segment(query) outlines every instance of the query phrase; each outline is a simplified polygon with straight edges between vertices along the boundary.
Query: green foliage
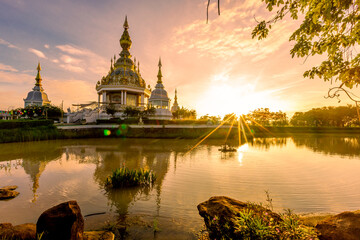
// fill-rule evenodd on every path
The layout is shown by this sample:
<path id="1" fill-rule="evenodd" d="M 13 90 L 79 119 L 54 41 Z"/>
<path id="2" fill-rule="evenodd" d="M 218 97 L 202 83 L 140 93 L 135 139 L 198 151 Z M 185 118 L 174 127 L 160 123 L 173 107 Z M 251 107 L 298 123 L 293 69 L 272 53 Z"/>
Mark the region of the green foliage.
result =
<path id="1" fill-rule="evenodd" d="M 240 239 L 251 240 L 255 239 L 264 240 L 282 240 L 287 239 L 310 240 L 308 239 L 318 240 L 317 233 L 313 227 L 303 225 L 300 221 L 299 216 L 286 209 L 283 214 L 278 215 L 272 211 L 272 200 L 268 191 L 266 191 L 267 203 L 264 207 L 262 203 L 257 204 L 249 202 L 246 207 L 239 211 L 232 210 L 235 217 L 230 219 L 215 216 L 213 219 L 208 219 L 208 229 L 210 236 L 222 239 Z"/>
<path id="2" fill-rule="evenodd" d="M 293 126 L 317 126 L 315 127 L 324 126 L 341 127 L 345 127 L 360 126 L 356 107 L 351 105 L 346 105 L 348 106 L 330 107 L 314 108 L 306 112 L 296 112 L 291 119 L 290 122 Z"/>
<path id="3" fill-rule="evenodd" d="M 62 116 L 61 115 L 62 110 L 59 107 L 51 105 L 35 106 L 37 105 L 31 105 L 24 108 L 19 108 L 14 110 L 14 115 L 19 117 L 36 118 L 42 118 L 57 119 Z"/>
<path id="4" fill-rule="evenodd" d="M 0 120 L 0 129 L 6 129 L 25 128 L 32 128 L 42 126 L 52 126 L 54 122 L 52 121 L 54 120 Z"/>
<path id="5" fill-rule="evenodd" d="M 199 120 L 202 121 L 211 122 L 213 124 L 219 124 L 221 119 L 221 117 L 219 116 L 209 116 L 209 114 L 207 114 L 205 115 L 200 117 Z"/>
<path id="6" fill-rule="evenodd" d="M 267 108 L 260 108 L 256 110 L 255 110 L 244 116 L 245 119 L 253 124 L 253 125 L 260 124 L 264 126 L 283 126 L 288 124 L 288 120 L 287 119 L 286 114 L 281 111 L 277 112 L 272 112 Z"/>
<path id="7" fill-rule="evenodd" d="M 106 107 L 105 112 L 106 110 L 106 113 L 112 116 L 114 116 L 114 115 L 117 111 L 116 112 L 116 108 L 114 104 L 108 104 Z"/>
<path id="8" fill-rule="evenodd" d="M 42 140 L 47 140 L 60 138 L 62 137 L 61 135 L 55 126 L 38 126 L 40 127 L 26 128 L 2 129 L 0 129 L 0 143 L 15 142 L 37 141 Z"/>
<path id="9" fill-rule="evenodd" d="M 183 106 L 176 111 L 172 113 L 174 119 L 196 119 L 197 114 L 196 111 L 196 110 L 184 108 Z"/>
<path id="10" fill-rule="evenodd" d="M 156 114 L 155 113 L 155 108 L 153 107 L 149 107 L 142 111 L 139 108 L 128 106 L 124 109 L 124 114 L 127 118 L 136 117 L 144 117 L 152 115 Z"/>
<path id="11" fill-rule="evenodd" d="M 360 54 L 358 48 L 360 41 L 360 20 L 359 1 L 347 0 L 318 0 L 314 1 L 296 0 L 261 0 L 267 4 L 266 8 L 270 11 L 276 10 L 275 16 L 269 21 L 261 20 L 253 30 L 252 37 L 260 40 L 267 37 L 272 25 L 281 20 L 287 15 L 295 21 L 301 16 L 305 16 L 299 28 L 292 33 L 289 40 L 296 42 L 290 52 L 293 57 L 305 57 L 317 55 L 324 55 L 328 57 L 318 66 L 312 68 L 304 73 L 304 77 L 316 78 L 316 76 L 326 81 L 338 80 L 346 86 L 350 88 L 354 86 L 358 86 L 360 82 Z"/>
<path id="12" fill-rule="evenodd" d="M 156 175 L 151 171 L 146 170 L 142 169 L 138 170 L 129 170 L 128 168 L 122 167 L 123 168 L 118 168 L 114 171 L 113 171 L 112 175 L 108 176 L 105 182 L 105 187 L 116 188 L 130 187 L 139 186 L 150 186 L 154 183 L 156 179 Z"/>

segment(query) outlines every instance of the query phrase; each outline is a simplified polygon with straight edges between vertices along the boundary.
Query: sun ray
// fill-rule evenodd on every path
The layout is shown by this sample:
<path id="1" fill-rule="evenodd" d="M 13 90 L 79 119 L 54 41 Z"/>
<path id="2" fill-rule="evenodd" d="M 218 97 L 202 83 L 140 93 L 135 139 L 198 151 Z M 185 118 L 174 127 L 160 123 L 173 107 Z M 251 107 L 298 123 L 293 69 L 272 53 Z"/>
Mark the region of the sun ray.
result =
<path id="1" fill-rule="evenodd" d="M 241 126 L 243 133 L 244 138 L 246 142 L 247 144 L 248 142 L 244 128 L 243 123 L 241 123 Z"/>
<path id="2" fill-rule="evenodd" d="M 262 125 L 252 118 L 248 116 L 254 123 L 255 121 L 255 125 L 256 124 L 261 128 L 272 135 L 272 136 L 276 137 L 274 134 L 264 127 Z"/>
<path id="3" fill-rule="evenodd" d="M 187 152 L 185 154 L 189 153 L 190 152 L 194 149 L 199 145 L 207 138 L 219 128 L 234 115 L 234 114 L 235 113 L 231 114 L 228 118 L 224 120 L 213 130 L 201 140 Z"/>
<path id="4" fill-rule="evenodd" d="M 245 125 L 248 130 L 250 134 L 253 138 L 255 137 L 253 133 L 248 125 L 245 120 L 243 116 L 241 114 L 241 118 L 243 119 L 244 126 Z"/>
<path id="5" fill-rule="evenodd" d="M 227 141 L 230 134 L 235 120 L 235 115 L 232 121 L 231 125 L 225 139 L 225 145 Z"/>
<path id="6" fill-rule="evenodd" d="M 241 118 L 239 115 L 238 124 L 238 132 L 239 142 L 239 146 L 241 146 L 241 133 L 240 124 Z"/>

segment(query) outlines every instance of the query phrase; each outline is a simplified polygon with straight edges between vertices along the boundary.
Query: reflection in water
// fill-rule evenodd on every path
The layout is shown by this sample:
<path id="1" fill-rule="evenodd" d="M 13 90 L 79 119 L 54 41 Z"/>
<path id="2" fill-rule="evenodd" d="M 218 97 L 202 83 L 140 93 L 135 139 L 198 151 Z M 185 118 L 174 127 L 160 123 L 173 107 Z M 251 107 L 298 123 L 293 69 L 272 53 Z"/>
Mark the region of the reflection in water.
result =
<path id="1" fill-rule="evenodd" d="M 171 228 L 179 232 L 190 232 L 196 227 L 201 227 L 202 221 L 197 212 L 196 205 L 214 195 L 226 195 L 246 201 L 260 201 L 264 190 L 271 188 L 280 207 L 290 207 L 303 212 L 349 210 L 354 206 L 358 206 L 360 197 L 360 180 L 353 176 L 358 176 L 355 170 L 360 165 L 360 161 L 347 161 L 342 156 L 350 156 L 360 160 L 360 137 L 345 138 L 340 136 L 294 136 L 290 138 L 256 138 L 239 147 L 237 152 L 228 154 L 225 159 L 218 149 L 223 142 L 209 138 L 187 155 L 188 151 L 198 140 L 154 139 L 103 139 L 69 140 L 6 144 L 0 144 L 0 182 L 9 185 L 19 185 L 20 194 L 17 198 L 0 204 L 0 222 L 10 221 L 15 223 L 34 222 L 42 211 L 60 202 L 72 199 L 78 200 L 84 215 L 96 212 L 111 212 L 124 221 L 131 214 L 142 214 L 159 220 L 162 231 L 159 235 L 176 234 L 167 230 Z M 153 188 L 132 188 L 107 191 L 103 188 L 105 179 L 113 170 L 123 166 L 133 169 L 143 168 L 155 171 L 157 179 Z M 326 154 L 337 155 L 341 157 L 330 157 Z M 236 141 L 228 144 L 236 145 Z"/>

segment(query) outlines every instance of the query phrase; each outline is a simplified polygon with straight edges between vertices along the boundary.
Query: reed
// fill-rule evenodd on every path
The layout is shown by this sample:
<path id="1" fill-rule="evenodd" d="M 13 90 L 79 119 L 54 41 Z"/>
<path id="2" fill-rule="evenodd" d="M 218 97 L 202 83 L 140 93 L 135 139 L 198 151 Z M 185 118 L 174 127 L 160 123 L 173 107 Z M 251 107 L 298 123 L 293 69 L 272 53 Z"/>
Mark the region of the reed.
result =
<path id="1" fill-rule="evenodd" d="M 153 185 L 156 179 L 156 175 L 151 171 L 142 169 L 138 170 L 130 170 L 125 167 L 121 167 L 123 168 L 118 168 L 112 172 L 113 173 L 109 176 L 108 176 L 105 182 L 105 186 L 108 188 L 122 188 L 126 187 L 143 186 L 149 186 Z"/>

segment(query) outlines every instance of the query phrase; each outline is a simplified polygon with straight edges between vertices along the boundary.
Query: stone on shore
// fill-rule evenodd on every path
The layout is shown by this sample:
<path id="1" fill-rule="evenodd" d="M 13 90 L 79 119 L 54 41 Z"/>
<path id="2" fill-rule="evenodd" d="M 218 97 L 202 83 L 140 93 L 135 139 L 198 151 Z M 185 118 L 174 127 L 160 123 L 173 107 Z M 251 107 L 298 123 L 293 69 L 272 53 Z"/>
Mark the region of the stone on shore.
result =
<path id="1" fill-rule="evenodd" d="M 225 233 L 229 236 L 234 239 L 241 239 L 242 237 L 237 235 L 235 228 L 236 224 L 235 220 L 237 216 L 237 212 L 247 209 L 251 209 L 256 213 L 266 213 L 274 219 L 274 221 L 281 221 L 281 216 L 261 206 L 257 205 L 255 210 L 255 205 L 250 204 L 246 203 L 224 196 L 215 196 L 197 206 L 199 213 L 204 219 L 207 228 L 209 232 L 210 239 L 222 239 L 223 234 Z"/>
<path id="2" fill-rule="evenodd" d="M 47 210 L 41 214 L 37 222 L 36 226 L 36 230 L 37 234 L 43 234 L 41 240 L 83 240 L 84 224 L 84 220 L 79 206 L 76 201 L 70 201 L 68 202 L 62 203 Z"/>
<path id="3" fill-rule="evenodd" d="M 19 192 L 15 191 L 14 190 L 18 187 L 16 186 L 8 186 L 0 188 L 0 200 L 2 200 L 14 198 L 19 195 Z"/>
<path id="4" fill-rule="evenodd" d="M 10 223 L 0 223 L 0 239 L 6 239 L 27 240 L 32 240 L 36 239 L 36 225 L 31 223 L 28 223 L 14 226 Z"/>
<path id="5" fill-rule="evenodd" d="M 88 231 L 84 232 L 84 240 L 113 240 L 115 239 L 115 235 L 111 232 L 107 231 Z"/>
<path id="6" fill-rule="evenodd" d="M 352 212 L 344 212 L 334 216 L 328 217 L 330 218 L 325 219 L 316 225 L 316 229 L 318 230 L 319 234 L 318 236 L 320 240 L 360 240 L 360 210 Z"/>

